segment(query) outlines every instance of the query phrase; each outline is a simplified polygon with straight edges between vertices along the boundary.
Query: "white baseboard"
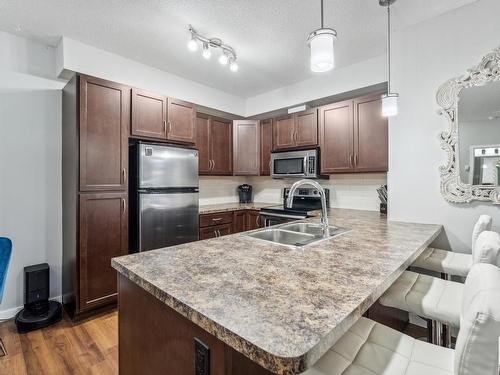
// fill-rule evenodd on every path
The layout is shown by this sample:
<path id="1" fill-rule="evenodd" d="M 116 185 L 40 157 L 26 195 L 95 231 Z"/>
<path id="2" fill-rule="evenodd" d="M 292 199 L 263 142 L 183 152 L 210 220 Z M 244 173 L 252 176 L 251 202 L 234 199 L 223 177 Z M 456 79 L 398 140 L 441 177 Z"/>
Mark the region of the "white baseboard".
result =
<path id="1" fill-rule="evenodd" d="M 0 310 L 0 321 L 3 321 L 11 319 L 15 317 L 15 315 L 25 306 L 20 306 L 16 307 L 3 310 Z M 60 302 L 62 301 L 62 297 L 61 296 L 57 296 L 53 298 L 50 299 Z"/>

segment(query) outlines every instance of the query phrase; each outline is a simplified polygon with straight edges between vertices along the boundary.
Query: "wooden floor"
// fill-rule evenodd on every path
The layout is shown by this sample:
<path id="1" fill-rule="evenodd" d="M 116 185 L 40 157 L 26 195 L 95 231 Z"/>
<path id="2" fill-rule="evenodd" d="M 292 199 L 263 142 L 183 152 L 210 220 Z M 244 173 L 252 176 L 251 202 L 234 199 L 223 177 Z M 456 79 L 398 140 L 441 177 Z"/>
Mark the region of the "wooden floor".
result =
<path id="1" fill-rule="evenodd" d="M 117 312 L 113 311 L 78 323 L 72 323 L 67 317 L 61 322 L 53 326 L 26 334 L 18 334 L 13 321 L 6 322 L 0 324 L 0 337 L 3 341 L 8 353 L 6 357 L 0 357 L 0 375 L 64 375 L 68 374 L 103 375 L 118 375 L 117 353 L 118 354 Z M 425 336 L 427 330 L 410 325 L 405 333 L 414 337 Z"/>
<path id="2" fill-rule="evenodd" d="M 0 375 L 64 375 L 68 374 L 83 375 L 118 375 L 117 352 L 118 337 L 117 328 L 117 311 L 100 315 L 91 319 L 77 323 L 72 323 L 67 317 L 61 322 L 53 326 L 26 334 L 18 334 L 13 320 L 0 324 L 0 336 L 7 350 L 7 356 L 0 358 Z"/>

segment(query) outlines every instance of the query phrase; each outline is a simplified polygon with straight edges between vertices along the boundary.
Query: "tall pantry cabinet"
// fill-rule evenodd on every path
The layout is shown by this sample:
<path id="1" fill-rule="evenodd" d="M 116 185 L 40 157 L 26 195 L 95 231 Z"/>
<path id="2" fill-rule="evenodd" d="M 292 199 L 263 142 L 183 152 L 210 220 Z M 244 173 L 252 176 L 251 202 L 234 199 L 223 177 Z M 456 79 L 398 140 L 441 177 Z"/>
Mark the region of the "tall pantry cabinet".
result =
<path id="1" fill-rule="evenodd" d="M 128 136 L 130 125 L 131 88 L 120 84 L 82 75 L 75 75 L 63 90 L 62 166 L 63 176 L 63 263 L 62 273 L 63 303 L 71 317 L 77 317 L 87 312 L 116 302 L 117 291 L 116 282 L 116 273 L 111 266 L 111 258 L 126 254 L 128 250 L 128 215 L 127 211 L 128 161 Z"/>

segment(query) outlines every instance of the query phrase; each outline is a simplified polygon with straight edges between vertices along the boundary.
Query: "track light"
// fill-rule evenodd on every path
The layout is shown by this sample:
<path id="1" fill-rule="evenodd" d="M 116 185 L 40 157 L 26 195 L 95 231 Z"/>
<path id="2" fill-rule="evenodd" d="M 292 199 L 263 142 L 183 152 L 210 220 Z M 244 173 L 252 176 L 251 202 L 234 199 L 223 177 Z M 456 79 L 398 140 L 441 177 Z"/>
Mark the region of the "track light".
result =
<path id="1" fill-rule="evenodd" d="M 229 65 L 231 71 L 236 72 L 238 69 L 238 65 L 236 62 L 237 57 L 234 49 L 230 46 L 223 43 L 221 39 L 217 38 L 208 38 L 201 35 L 196 32 L 190 24 L 189 26 L 189 31 L 191 35 L 191 39 L 187 42 L 188 49 L 191 51 L 195 51 L 199 48 L 198 43 L 199 41 L 202 45 L 202 55 L 205 59 L 209 60 L 212 54 L 212 49 L 220 49 L 222 53 L 219 57 L 218 60 L 221 65 Z"/>
<path id="2" fill-rule="evenodd" d="M 197 41 L 193 38 L 191 39 L 190 39 L 187 45 L 189 50 L 193 52 L 197 51 L 198 49 L 198 45 Z"/>
<path id="3" fill-rule="evenodd" d="M 223 53 L 219 58 L 219 63 L 222 65 L 227 65 L 229 60 L 229 59 L 226 53 Z"/>
<path id="4" fill-rule="evenodd" d="M 208 43 L 203 43 L 203 49 L 202 56 L 206 59 L 210 59 L 211 55 L 210 47 L 209 47 Z"/>
<path id="5" fill-rule="evenodd" d="M 238 67 L 239 68 L 237 63 L 235 61 L 231 61 L 230 65 L 230 69 L 233 73 L 234 72 L 238 71 Z"/>

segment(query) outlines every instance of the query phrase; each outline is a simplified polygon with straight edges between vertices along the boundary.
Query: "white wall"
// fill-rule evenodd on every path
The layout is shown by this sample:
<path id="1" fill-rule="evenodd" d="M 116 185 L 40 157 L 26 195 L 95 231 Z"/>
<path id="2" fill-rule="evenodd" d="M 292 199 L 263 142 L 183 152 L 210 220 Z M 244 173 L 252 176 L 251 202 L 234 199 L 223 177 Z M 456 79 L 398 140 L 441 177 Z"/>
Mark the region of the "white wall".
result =
<path id="1" fill-rule="evenodd" d="M 380 56 L 362 62 L 321 74 L 313 78 L 295 83 L 291 85 L 264 93 L 247 99 L 246 102 L 246 116 L 252 116 L 327 97 L 386 82 L 386 56 Z"/>
<path id="2" fill-rule="evenodd" d="M 272 203 L 281 204 L 283 197 L 282 191 L 284 187 L 290 187 L 292 183 L 297 181 L 292 179 L 283 180 L 279 179 L 273 179 L 267 176 L 257 177 L 212 177 L 200 177 L 200 205 L 238 202 L 238 197 L 237 186 L 246 183 L 252 185 L 253 189 L 254 202 Z M 378 211 L 380 201 L 377 194 L 376 189 L 382 185 L 387 183 L 386 173 L 376 173 L 370 174 L 344 174 L 331 176 L 329 180 L 318 181 L 325 187 L 330 189 L 330 207 L 356 209 Z"/>
<path id="3" fill-rule="evenodd" d="M 245 100 L 239 97 L 157 69 L 148 66 L 123 57 L 85 44 L 65 37 L 61 41 L 56 51 L 57 73 L 64 75 L 65 71 L 70 71 L 82 73 L 129 85 L 164 95 L 171 96 L 207 107 L 239 115 L 245 115 Z"/>
<path id="4" fill-rule="evenodd" d="M 332 175 L 329 180 L 318 180 L 323 187 L 330 189 L 330 207 L 378 211 L 380 202 L 376 191 L 381 185 L 385 185 L 387 181 L 385 173 L 376 173 L 372 174 L 346 174 Z M 285 180 L 273 179 L 269 177 L 250 177 L 247 182 L 253 186 L 254 201 L 259 202 L 282 203 L 283 197 L 282 191 L 284 187 L 289 187 L 297 180 L 289 179 Z"/>
<path id="5" fill-rule="evenodd" d="M 61 92 L 56 90 L 23 91 L 0 93 L 0 236 L 10 237 L 13 242 L 13 253 L 7 279 L 3 301 L 0 305 L 0 319 L 12 316 L 18 306 L 23 306 L 23 267 L 37 263 L 48 262 L 51 268 L 51 296 L 55 297 L 61 294 L 62 219 L 61 212 Z"/>
<path id="6" fill-rule="evenodd" d="M 438 239 L 437 245 L 451 248 L 455 251 L 466 252 L 470 251 L 472 226 L 480 214 L 485 213 L 493 216 L 495 229 L 500 230 L 500 207 L 488 203 L 456 204 L 447 203 L 440 194 L 440 177 L 437 167 L 445 162 L 445 154 L 440 148 L 438 134 L 449 126 L 445 118 L 437 115 L 436 92 L 439 86 L 450 78 L 464 74 L 467 69 L 479 63 L 482 57 L 500 44 L 500 24 L 497 19 L 500 12 L 500 2 L 496 0 L 481 0 L 481 1 L 419 24 L 396 34 L 393 51 L 394 63 L 394 89 L 400 93 L 400 115 L 390 120 L 390 172 L 388 176 L 389 194 L 389 216 L 391 220 L 401 220 L 415 222 L 442 223 L 445 227 L 445 234 Z"/>

